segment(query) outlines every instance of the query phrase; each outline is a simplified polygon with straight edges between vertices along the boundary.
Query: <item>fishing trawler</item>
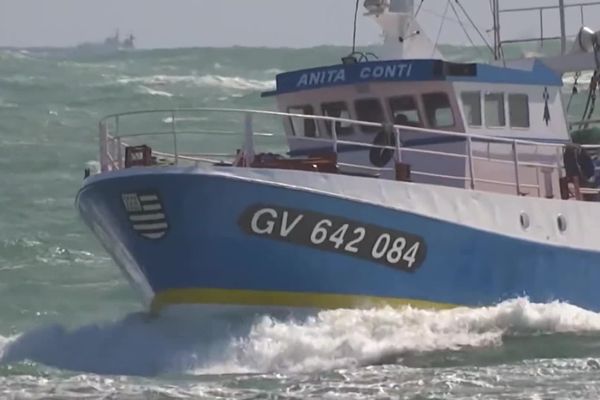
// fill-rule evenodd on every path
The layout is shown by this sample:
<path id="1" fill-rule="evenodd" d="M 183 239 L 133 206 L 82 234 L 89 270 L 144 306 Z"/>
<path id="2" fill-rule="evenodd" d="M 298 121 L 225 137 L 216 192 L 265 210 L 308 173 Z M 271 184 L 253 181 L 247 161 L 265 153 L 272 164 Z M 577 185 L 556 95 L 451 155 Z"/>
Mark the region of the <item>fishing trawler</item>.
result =
<path id="1" fill-rule="evenodd" d="M 77 45 L 73 50 L 72 55 L 79 56 L 102 56 L 114 54 L 123 51 L 135 50 L 135 37 L 131 34 L 121 41 L 118 29 L 113 36 L 108 37 L 102 42 L 94 43 L 96 42 L 88 42 Z"/>
<path id="2" fill-rule="evenodd" d="M 502 10 L 494 0 L 494 60 L 490 63 L 458 63 L 416 56 L 410 50 L 430 42 L 419 31 L 415 17 L 419 10 L 412 0 L 366 0 L 363 7 L 382 25 L 385 41 L 378 58 L 355 51 L 336 65 L 282 73 L 276 76 L 276 89 L 262 95 L 276 100 L 278 111 L 203 109 L 137 111 L 108 116 L 100 122 L 100 172 L 87 175 L 76 201 L 79 213 L 153 311 L 172 305 L 199 305 L 210 309 L 259 307 L 317 309 L 407 305 L 430 308 L 490 305 L 512 297 L 528 296 L 532 302 L 564 301 L 592 310 L 600 310 L 600 227 L 600 206 L 592 150 L 572 143 L 561 92 L 564 73 L 598 69 L 600 34 L 579 25 L 572 49 L 568 45 L 563 3 L 538 10 L 559 10 L 561 17 L 560 55 L 510 61 L 502 58 L 501 13 L 527 12 L 533 9 Z M 240 133 L 240 145 L 236 152 L 216 154 L 203 147 L 207 134 L 226 135 Z M 220 114 L 219 126 L 194 125 L 194 121 L 214 120 Z M 278 148 L 273 138 L 285 138 L 287 149 Z M 599 2 L 578 5 L 582 10 Z"/>

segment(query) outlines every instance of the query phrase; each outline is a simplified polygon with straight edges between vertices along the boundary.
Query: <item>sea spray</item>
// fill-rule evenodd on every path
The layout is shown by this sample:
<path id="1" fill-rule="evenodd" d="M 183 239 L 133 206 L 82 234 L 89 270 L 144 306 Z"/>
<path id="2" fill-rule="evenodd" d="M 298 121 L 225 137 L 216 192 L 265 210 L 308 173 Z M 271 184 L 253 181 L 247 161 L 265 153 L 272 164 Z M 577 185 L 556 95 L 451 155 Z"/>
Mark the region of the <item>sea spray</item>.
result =
<path id="1" fill-rule="evenodd" d="M 0 364 L 13 364 L 27 360 L 63 369 L 108 374 L 121 374 L 151 376 L 175 373 L 200 374 L 270 373 L 274 372 L 303 373 L 376 364 L 401 362 L 406 357 L 414 359 L 417 355 L 430 357 L 441 352 L 476 351 L 484 349 L 501 349 L 508 337 L 538 337 L 542 335 L 557 335 L 564 340 L 585 340 L 588 347 L 600 352 L 600 345 L 590 346 L 590 334 L 594 343 L 600 342 L 600 315 L 558 302 L 547 304 L 533 304 L 525 299 L 515 299 L 493 307 L 479 308 L 460 308 L 442 311 L 421 310 L 408 307 L 403 309 L 343 310 L 323 311 L 308 317 L 279 319 L 268 316 L 253 316 L 242 313 L 219 317 L 194 317 L 183 309 L 155 318 L 138 312 L 116 322 L 87 325 L 71 331 L 57 324 L 37 328 L 13 338 L 1 340 Z M 529 358 L 524 350 L 522 359 Z M 575 336 L 560 336 L 568 332 Z"/>

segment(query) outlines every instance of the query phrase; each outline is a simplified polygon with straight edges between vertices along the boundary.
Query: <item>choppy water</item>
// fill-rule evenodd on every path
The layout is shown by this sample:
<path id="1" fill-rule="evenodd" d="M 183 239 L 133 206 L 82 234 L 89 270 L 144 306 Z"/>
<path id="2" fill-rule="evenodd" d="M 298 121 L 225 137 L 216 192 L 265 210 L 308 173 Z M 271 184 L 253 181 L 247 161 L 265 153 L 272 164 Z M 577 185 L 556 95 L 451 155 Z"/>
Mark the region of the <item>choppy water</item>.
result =
<path id="1" fill-rule="evenodd" d="M 600 393 L 600 315 L 563 304 L 536 305 L 520 298 L 489 308 L 437 312 L 412 310 L 331 311 L 296 320 L 258 316 L 231 316 L 226 319 L 193 318 L 177 310 L 157 318 L 149 318 L 113 263 L 79 220 L 73 205 L 86 163 L 97 158 L 96 129 L 98 119 L 107 113 L 144 108 L 197 107 L 203 106 L 269 108 L 273 106 L 257 94 L 272 87 L 275 72 L 335 62 L 347 49 L 325 48 L 302 50 L 230 49 L 152 50 L 105 57 L 82 57 L 67 51 L 0 51 L 0 398 L 14 399 L 113 398 L 140 399 L 224 398 L 253 399 L 359 398 L 454 399 L 490 398 L 507 399 L 597 399 Z M 583 99 L 577 98 L 574 107 L 575 114 Z M 229 137 L 232 148 L 238 141 Z"/>

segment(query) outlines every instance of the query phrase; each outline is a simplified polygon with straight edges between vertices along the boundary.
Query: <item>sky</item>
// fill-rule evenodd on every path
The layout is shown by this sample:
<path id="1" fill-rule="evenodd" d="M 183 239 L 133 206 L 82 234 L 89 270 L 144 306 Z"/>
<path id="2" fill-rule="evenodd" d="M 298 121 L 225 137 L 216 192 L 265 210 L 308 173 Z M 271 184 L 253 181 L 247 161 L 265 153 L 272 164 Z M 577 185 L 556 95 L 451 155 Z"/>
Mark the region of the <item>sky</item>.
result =
<path id="1" fill-rule="evenodd" d="M 212 46 L 219 47 L 228 46 L 307 47 L 324 44 L 351 45 L 354 7 L 354 0 L 93 0 L 0 0 L 0 46 L 71 46 L 90 41 L 101 41 L 119 28 L 122 35 L 134 33 L 138 47 L 147 48 Z M 507 14 L 502 18 L 502 28 L 507 37 L 539 36 L 539 13 L 529 13 L 520 17 Z M 418 19 L 426 32 L 435 42 L 448 0 L 425 0 Z M 492 26 L 489 0 L 459 0 L 484 32 Z M 463 44 L 468 43 L 450 8 L 439 37 L 439 43 Z M 361 14 L 358 22 L 357 37 L 359 45 L 379 42 L 379 30 L 375 22 Z M 558 0 L 501 0 L 502 8 L 556 4 Z M 579 9 L 569 9 L 568 16 L 570 31 L 576 32 L 580 24 Z M 557 34 L 556 14 L 546 13 L 545 30 Z M 600 7 L 588 9 L 585 14 L 590 18 L 596 14 L 598 23 L 585 21 L 591 28 L 600 29 Z M 478 37 L 473 30 L 469 28 L 472 38 Z M 582 0 L 566 0 L 568 4 Z M 485 34 L 491 40 L 490 33 Z"/>

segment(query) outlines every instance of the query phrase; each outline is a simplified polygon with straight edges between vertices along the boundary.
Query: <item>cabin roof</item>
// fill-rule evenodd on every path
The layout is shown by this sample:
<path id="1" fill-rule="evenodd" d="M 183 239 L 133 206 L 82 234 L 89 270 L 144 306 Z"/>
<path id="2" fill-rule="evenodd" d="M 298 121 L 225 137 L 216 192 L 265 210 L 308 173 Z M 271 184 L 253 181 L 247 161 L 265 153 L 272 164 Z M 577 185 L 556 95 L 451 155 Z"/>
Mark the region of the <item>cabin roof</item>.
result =
<path id="1" fill-rule="evenodd" d="M 453 63 L 440 60 L 420 60 L 413 60 L 375 61 L 350 64 L 341 64 L 282 73 L 276 76 L 276 90 L 262 93 L 263 97 L 329 87 L 374 82 L 443 81 L 457 81 L 552 86 L 562 86 L 562 81 L 560 76 L 542 63 L 538 61 L 532 61 L 529 68 L 510 68 L 486 64 L 470 63 Z"/>

